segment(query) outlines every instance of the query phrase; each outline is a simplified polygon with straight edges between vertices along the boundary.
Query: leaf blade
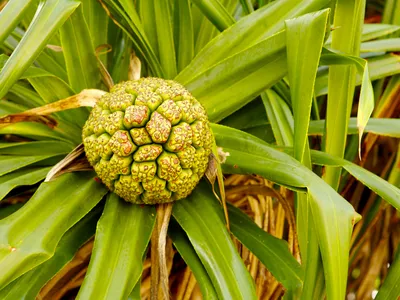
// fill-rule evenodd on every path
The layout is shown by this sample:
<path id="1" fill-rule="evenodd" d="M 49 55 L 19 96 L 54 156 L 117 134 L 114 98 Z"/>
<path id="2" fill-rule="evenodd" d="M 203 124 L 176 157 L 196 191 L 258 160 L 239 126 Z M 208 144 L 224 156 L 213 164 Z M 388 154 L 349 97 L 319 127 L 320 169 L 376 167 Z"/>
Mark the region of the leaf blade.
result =
<path id="1" fill-rule="evenodd" d="M 170 4 L 168 0 L 154 1 L 147 1 L 140 1 L 140 8 L 145 32 L 152 42 L 152 47 L 157 54 L 166 79 L 172 79 L 177 75 L 177 71 L 174 40 L 173 37 L 172 18 Z"/>
<path id="2" fill-rule="evenodd" d="M 56 31 L 66 20 L 73 11 L 79 6 L 79 2 L 74 0 L 59 1 L 57 0 L 50 0 L 40 3 L 37 13 L 23 38 L 0 73 L 0 99 L 4 96 L 13 84 L 14 84 L 37 57 L 46 45 L 47 41 L 53 36 Z"/>
<path id="3" fill-rule="evenodd" d="M 177 72 L 179 72 L 185 68 L 189 64 L 193 58 L 194 54 L 194 37 L 192 19 L 192 12 L 189 0 L 175 0 L 175 32 L 175 43 L 177 66 Z"/>
<path id="4" fill-rule="evenodd" d="M 307 14 L 297 18 L 285 21 L 287 30 L 286 35 L 288 67 L 288 73 L 294 118 L 294 157 L 302 163 L 308 142 L 307 135 L 311 110 L 316 75 L 325 35 L 328 18 L 329 10 L 325 9 L 314 13 Z"/>
<path id="5" fill-rule="evenodd" d="M 365 132 L 373 133 L 378 135 L 394 137 L 399 138 L 400 136 L 400 119 L 378 118 L 370 118 L 365 128 Z M 310 121 L 310 125 L 308 133 L 310 135 L 323 135 L 324 133 L 325 120 L 318 120 L 314 121 Z M 348 130 L 347 134 L 358 134 L 357 122 L 357 118 L 350 118 Z"/>
<path id="6" fill-rule="evenodd" d="M 279 2 L 273 2 L 245 17 L 220 34 L 204 47 L 201 51 L 183 71 L 179 73 L 175 80 L 183 83 L 191 81 L 192 79 L 226 58 L 239 52 L 284 29 L 284 20 L 290 18 L 312 11 L 317 10 L 327 5 L 328 1 L 320 0 L 306 1 L 288 0 L 284 0 Z M 267 18 L 270 22 L 264 22 Z"/>
<path id="7" fill-rule="evenodd" d="M 244 246 L 250 250 L 253 254 L 257 256 L 278 281 L 281 282 L 286 289 L 295 289 L 302 286 L 304 271 L 299 263 L 294 258 L 288 250 L 288 246 L 286 242 L 270 235 L 257 226 L 252 220 L 239 209 L 231 205 L 228 205 L 228 209 L 231 229 L 232 233 L 239 239 Z"/>
<path id="8" fill-rule="evenodd" d="M 184 231 L 178 225 L 175 220 L 171 220 L 169 227 L 168 235 L 170 236 L 177 250 L 180 254 L 193 273 L 198 283 L 204 299 L 218 299 L 215 289 L 207 272 Z"/>
<path id="9" fill-rule="evenodd" d="M 347 274 L 351 232 L 354 224 L 359 218 L 353 207 L 317 175 L 294 159 L 270 148 L 266 143 L 245 133 L 218 125 L 213 124 L 212 129 L 217 142 L 228 154 L 226 162 L 222 166 L 226 173 L 258 174 L 272 181 L 297 191 L 308 190 L 311 209 L 315 223 L 316 230 L 323 261 L 325 277 L 331 284 L 329 289 L 336 289 L 333 293 L 340 293 L 340 287 L 347 282 Z"/>
<path id="10" fill-rule="evenodd" d="M 99 87 L 100 79 L 100 74 L 94 50 L 92 39 L 86 22 L 84 18 L 82 6 L 79 6 L 63 25 L 60 30 L 61 46 L 62 46 L 65 59 L 69 83 L 72 89 L 77 93 L 81 92 L 84 88 L 94 88 Z"/>
<path id="11" fill-rule="evenodd" d="M 42 287 L 73 258 L 75 254 L 84 243 L 89 240 L 95 231 L 96 223 L 100 215 L 101 207 L 99 207 L 92 211 L 65 233 L 57 247 L 54 256 L 50 259 L 17 279 L 0 291 L 0 297 L 5 300 L 22 299 L 32 299 L 36 298 Z"/>
<path id="12" fill-rule="evenodd" d="M 312 150 L 312 157 L 313 163 L 332 166 L 338 166 L 342 167 L 346 170 L 361 182 L 383 198 L 399 211 L 400 209 L 400 189 L 399 189 L 385 180 L 369 171 L 351 162 L 344 159 L 339 158 L 320 151 Z"/>
<path id="13" fill-rule="evenodd" d="M 0 27 L 2 30 L 0 33 L 0 46 L 7 37 L 13 30 L 24 16 L 24 12 L 29 8 L 33 1 L 31 0 L 18 1 L 14 0 L 15 1 L 9 1 L 6 5 L 0 12 Z"/>
<path id="14" fill-rule="evenodd" d="M 56 247 L 63 234 L 93 208 L 101 199 L 106 192 L 105 188 L 94 180 L 92 172 L 64 174 L 52 182 L 43 183 L 29 202 L 15 213 L 0 221 L 0 265 L 3 271 L 0 277 L 0 287 L 2 287 L 53 256 Z M 56 193 L 58 201 L 48 201 L 49 196 L 53 198 Z"/>
<path id="15" fill-rule="evenodd" d="M 234 19 L 226 10 L 219 0 L 194 0 L 193 1 L 197 6 L 210 21 L 217 27 L 220 32 L 224 30 L 235 23 Z"/>
<path id="16" fill-rule="evenodd" d="M 141 277 L 142 269 L 142 259 L 149 241 L 155 221 L 155 208 L 150 206 L 141 206 L 128 203 L 121 199 L 115 193 L 110 193 L 107 199 L 103 214 L 97 225 L 95 242 L 92 257 L 89 266 L 88 271 L 78 295 L 77 299 L 124 299 L 128 297 L 135 285 Z"/>
<path id="17" fill-rule="evenodd" d="M 173 208 L 173 216 L 187 233 L 192 244 L 208 273 L 213 283 L 219 298 L 224 298 L 228 299 L 239 297 L 245 299 L 256 299 L 254 283 L 233 245 L 225 226 L 220 205 L 215 201 L 214 197 L 207 186 L 203 184 L 198 186 L 189 198 L 184 201 L 180 201 L 176 202 Z"/>
<path id="18" fill-rule="evenodd" d="M 39 168 L 27 169 L 22 169 L 18 171 L 0 177 L 0 202 L 10 191 L 19 186 L 27 185 L 31 185 L 35 184 L 44 179 L 49 171 L 50 171 L 51 167 L 44 168 L 38 167 Z"/>
<path id="19" fill-rule="evenodd" d="M 189 82 L 184 83 L 188 90 L 200 101 L 207 111 L 209 119 L 214 122 L 219 121 L 246 104 L 250 101 L 262 91 L 271 86 L 285 75 L 287 69 L 286 62 L 286 56 L 283 50 L 285 46 L 285 35 L 283 31 L 264 40 L 249 48 L 227 58 L 199 75 Z M 274 69 L 274 73 L 269 71 Z"/>
<path id="20" fill-rule="evenodd" d="M 326 152 L 343 158 L 347 135 L 346 131 L 355 89 L 356 75 L 356 70 L 354 66 L 331 66 L 329 72 L 329 85 L 328 83 L 329 96 L 327 105 L 325 147 Z M 332 32 L 332 49 L 337 50 L 350 55 L 358 56 L 360 47 L 362 29 L 362 25 L 364 20 L 365 0 L 349 2 L 345 0 L 337 0 L 335 8 L 334 22 L 333 27 L 340 27 Z M 327 182 L 337 190 L 338 188 L 341 169 L 329 167 L 325 169 L 324 178 Z M 326 293 L 332 296 L 338 293 L 338 298 L 344 298 L 345 285 L 341 287 L 337 292 L 330 290 Z"/>

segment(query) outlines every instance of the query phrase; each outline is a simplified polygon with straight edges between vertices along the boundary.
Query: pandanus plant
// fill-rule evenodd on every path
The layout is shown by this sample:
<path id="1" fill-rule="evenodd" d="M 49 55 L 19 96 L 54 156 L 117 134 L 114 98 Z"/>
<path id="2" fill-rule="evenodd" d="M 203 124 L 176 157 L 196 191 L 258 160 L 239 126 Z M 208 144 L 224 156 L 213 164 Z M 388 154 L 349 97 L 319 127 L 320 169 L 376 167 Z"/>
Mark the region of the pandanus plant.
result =
<path id="1" fill-rule="evenodd" d="M 400 208 L 399 172 L 398 159 L 388 181 L 351 162 L 358 152 L 363 158 L 371 149 L 371 133 L 399 137 L 399 120 L 383 118 L 378 114 L 370 118 L 374 108 L 374 95 L 385 95 L 384 84 L 374 91 L 371 82 L 400 72 L 398 56 L 388 54 L 395 37 L 384 43 L 361 44 L 371 52 L 369 61 L 359 56 L 360 43 L 398 31 L 398 26 L 380 24 L 363 26 L 365 1 L 291 0 L 272 1 L 184 0 L 138 1 L 116 0 L 64 0 L 10 0 L 1 9 L 0 104 L 0 196 L 3 200 L 0 215 L 0 299 L 58 298 L 44 292 L 84 244 L 94 236 L 94 244 L 89 266 L 77 295 L 77 299 L 140 299 L 144 264 L 151 256 L 151 297 L 182 299 L 191 295 L 195 278 L 204 299 L 265 299 L 284 295 L 289 299 L 345 299 L 353 228 L 360 217 L 352 205 L 338 193 L 351 174 L 396 209 Z M 272 206 L 284 208 L 288 221 L 281 231 L 281 237 L 288 237 L 291 246 L 261 229 L 262 224 L 228 201 L 232 191 L 267 196 Z M 399 272 L 398 254 L 379 293 L 382 300 L 399 292 L 391 283 Z M 175 283 L 167 280 L 173 264 L 170 253 L 177 253 L 186 265 L 185 276 L 175 276 Z M 230 174 L 246 174 L 268 185 L 238 185 Z M 350 117 L 355 86 L 361 84 L 356 119 Z M 240 256 L 249 250 L 264 266 L 256 269 Z M 326 123 L 318 118 L 320 107 L 327 99 Z M 265 285 L 265 268 L 275 277 L 277 284 Z M 346 135 L 355 133 L 359 135 L 346 149 Z M 323 147 L 307 135 L 324 135 Z"/>

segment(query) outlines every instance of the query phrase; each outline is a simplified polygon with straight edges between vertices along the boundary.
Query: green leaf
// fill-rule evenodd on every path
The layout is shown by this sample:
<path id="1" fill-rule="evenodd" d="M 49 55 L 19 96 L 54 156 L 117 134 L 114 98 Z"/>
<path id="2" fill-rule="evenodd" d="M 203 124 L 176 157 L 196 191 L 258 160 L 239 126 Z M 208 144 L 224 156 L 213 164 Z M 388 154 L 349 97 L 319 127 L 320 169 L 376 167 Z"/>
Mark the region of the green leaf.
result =
<path id="1" fill-rule="evenodd" d="M 18 203 L 14 204 L 3 207 L 2 208 L 0 211 L 0 220 L 6 217 L 7 217 L 21 208 L 25 203 Z"/>
<path id="2" fill-rule="evenodd" d="M 28 78 L 28 80 L 37 92 L 45 101 L 47 103 L 55 102 L 55 101 L 67 98 L 75 94 L 70 87 L 64 82 L 58 78 L 53 76 L 40 76 L 38 77 L 32 77 Z M 68 137 L 77 143 L 81 142 L 80 129 L 88 117 L 88 110 L 85 108 L 79 108 L 71 110 L 63 111 L 53 114 L 56 116 L 68 122 L 61 122 L 58 127 L 61 129 L 63 129 Z"/>
<path id="3" fill-rule="evenodd" d="M 118 30 L 116 34 L 116 43 L 112 44 L 113 50 L 111 53 L 113 55 L 111 60 L 112 62 L 110 69 L 110 74 L 114 82 L 119 82 L 123 81 L 128 80 L 128 76 L 130 61 L 132 42 L 126 34 L 122 30 Z"/>
<path id="4" fill-rule="evenodd" d="M 59 141 L 36 141 L 38 142 L 32 141 L 34 142 L 0 142 L 0 154 L 5 155 L 21 155 L 25 156 L 34 155 L 60 154 L 66 154 L 73 150 L 73 147 L 69 144 L 64 143 Z"/>
<path id="5" fill-rule="evenodd" d="M 342 167 L 357 179 L 376 193 L 398 210 L 400 210 L 400 189 L 396 187 L 380 177 L 365 169 L 351 162 L 338 157 L 335 157 L 326 153 L 314 150 L 312 152 L 312 159 L 314 164 L 325 165 L 329 166 Z"/>
<path id="6" fill-rule="evenodd" d="M 63 64 L 60 64 L 55 58 L 51 56 L 51 55 L 47 53 L 54 50 L 46 49 L 44 49 L 38 57 L 36 61 L 38 66 L 49 72 L 55 76 L 66 82 L 68 79 L 67 73 L 65 67 L 65 63 L 63 60 Z"/>
<path id="7" fill-rule="evenodd" d="M 234 19 L 224 7 L 219 0 L 193 0 L 193 1 L 206 17 L 216 26 L 219 31 L 222 31 L 229 27 L 235 23 Z"/>
<path id="8" fill-rule="evenodd" d="M 32 108 L 41 106 L 45 104 L 45 103 L 41 97 L 31 88 L 26 84 L 20 81 L 14 84 L 7 95 L 6 94 L 7 99 L 14 102 L 18 104 L 24 105 L 25 107 L 24 109 L 19 111 L 27 110 L 28 108 Z M 6 114 L 13 113 L 11 112 L 7 113 L 4 114 Z M 18 111 L 13 111 L 16 112 Z M 0 113 L 3 115 L 1 112 Z"/>
<path id="9" fill-rule="evenodd" d="M 359 130 L 359 152 L 361 157 L 361 141 L 364 130 L 367 123 L 371 115 L 374 108 L 374 93 L 371 81 L 370 82 L 369 75 L 368 64 L 366 60 L 354 56 L 338 54 L 330 51 L 325 48 L 321 60 L 321 64 L 331 64 L 329 65 L 338 64 L 352 64 L 356 66 L 358 70 L 362 75 L 361 89 L 360 94 L 358 106 L 357 117 L 357 126 Z M 345 123 L 348 124 L 348 117 Z M 345 131 L 346 133 L 347 127 Z"/>
<path id="10" fill-rule="evenodd" d="M 153 1 L 140 0 L 138 3 L 138 8 L 140 16 L 140 20 L 147 39 L 156 57 L 159 59 L 159 51 L 157 33 L 156 20 Z"/>
<path id="11" fill-rule="evenodd" d="M 77 299 L 126 299 L 140 278 L 142 273 L 142 259 L 148 245 L 155 222 L 155 210 L 154 206 L 142 206 L 129 203 L 121 199 L 115 193 L 109 193 L 103 213 L 98 223 L 93 251 L 87 274 L 78 295 Z"/>
<path id="12" fill-rule="evenodd" d="M 5 127 L 0 128 L 0 135 L 12 134 L 34 139 L 43 140 L 54 139 L 63 141 L 71 145 L 71 141 L 65 137 L 55 130 L 51 129 L 45 125 L 40 123 L 22 122 L 20 123 L 15 123 Z M 72 145 L 76 145 L 73 142 Z"/>
<path id="13" fill-rule="evenodd" d="M 376 23 L 372 24 L 363 24 L 362 27 L 361 41 L 363 42 L 371 40 L 374 40 L 378 38 L 383 37 L 400 30 L 400 26 L 389 24 Z M 330 45 L 332 42 L 332 35 L 330 35 L 325 44 L 326 45 Z"/>
<path id="14" fill-rule="evenodd" d="M 240 0 L 240 3 L 242 7 L 243 11 L 246 15 L 249 14 L 254 11 L 253 4 L 251 0 Z"/>
<path id="15" fill-rule="evenodd" d="M 310 205 L 315 224 L 315 228 L 322 256 L 325 276 L 329 291 L 335 294 L 340 293 L 341 289 L 347 282 L 348 263 L 351 233 L 354 223 L 359 219 L 359 215 L 354 211 L 353 207 L 317 175 L 293 158 L 270 147 L 264 142 L 245 133 L 219 125 L 213 124 L 212 128 L 217 143 L 223 151 L 229 153 L 226 162 L 222 165 L 224 173 L 259 174 L 267 179 L 297 191 L 306 189 L 309 194 Z"/>
<path id="16" fill-rule="evenodd" d="M 69 83 L 73 90 L 77 93 L 81 92 L 84 88 L 98 88 L 100 85 L 100 73 L 97 62 L 92 41 L 89 30 L 84 18 L 82 6 L 73 11 L 74 12 L 61 28 L 60 30 L 61 44 L 66 63 L 66 67 L 68 76 Z"/>
<path id="17" fill-rule="evenodd" d="M 267 125 L 269 124 L 263 103 L 258 99 L 254 100 L 254 101 L 240 109 L 234 113 L 223 119 L 220 124 L 242 130 L 258 126 Z"/>
<path id="18" fill-rule="evenodd" d="M 325 9 L 314 13 L 307 14 L 297 18 L 286 21 L 286 34 L 288 73 L 294 118 L 294 157 L 301 162 L 303 162 L 303 157 L 306 151 L 306 147 L 308 143 L 308 139 L 307 135 L 311 110 L 316 75 L 325 35 L 328 18 L 329 9 Z"/>
<path id="19" fill-rule="evenodd" d="M 19 42 L 13 35 L 10 35 L 4 40 L 2 45 L 0 44 L 1 49 L 5 52 L 8 53 L 6 52 L 12 53 L 10 52 L 14 51 L 17 46 Z"/>
<path id="20" fill-rule="evenodd" d="M 44 69 L 36 67 L 32 65 L 30 65 L 21 76 L 20 79 L 30 79 L 44 77 L 52 77 L 61 83 L 63 89 L 67 89 L 72 92 L 70 94 L 72 95 L 73 93 L 71 89 L 65 81 L 48 71 Z M 13 86 L 10 91 L 16 93 L 18 96 L 20 92 L 28 95 L 29 98 L 34 98 L 30 100 L 39 106 L 49 102 L 46 102 L 47 98 L 41 99 L 36 100 L 37 95 L 32 94 L 32 91 L 29 95 L 28 91 L 28 87 L 24 86 L 22 82 L 16 82 Z M 0 70 L 2 70 L 7 61 L 8 61 L 9 57 L 3 54 L 0 54 Z"/>
<path id="21" fill-rule="evenodd" d="M 285 46 L 285 32 L 280 32 L 253 46 L 226 59 L 215 65 L 189 82 L 183 83 L 188 89 L 203 105 L 207 111 L 210 120 L 216 122 L 226 117 L 249 102 L 262 91 L 271 86 L 285 75 L 286 71 L 286 56 L 283 50 Z"/>
<path id="22" fill-rule="evenodd" d="M 0 177 L 0 201 L 12 190 L 16 187 L 26 185 L 31 185 L 35 184 L 44 179 L 49 171 L 50 171 L 51 167 L 41 168 L 43 167 L 33 168 L 21 169 L 17 171 L 8 174 Z"/>
<path id="23" fill-rule="evenodd" d="M 194 52 L 195 56 L 215 37 L 219 34 L 218 30 L 203 13 L 196 5 L 192 5 L 192 14 L 193 18 L 192 23 L 194 30 Z M 227 2 L 228 0 L 224 1 Z"/>
<path id="24" fill-rule="evenodd" d="M 54 76 L 54 74 L 52 74 L 44 69 L 32 65 L 30 66 L 29 66 L 21 76 L 20 79 L 25 79 L 33 77 L 50 76 Z M 4 54 L 0 54 L 0 70 L 2 70 L 9 59 L 9 57 Z"/>
<path id="25" fill-rule="evenodd" d="M 276 142 L 271 126 L 267 125 L 259 125 L 261 126 L 257 126 L 245 129 L 244 131 L 261 139 L 267 142 L 268 143 L 274 143 Z"/>
<path id="26" fill-rule="evenodd" d="M 356 79 L 356 68 L 351 65 L 345 65 L 343 66 L 330 66 L 329 71 L 328 97 L 326 119 L 325 151 L 335 156 L 343 157 L 346 143 L 348 122 L 350 115 L 354 94 Z M 365 0 L 354 1 L 340 0 L 336 1 L 333 27 L 337 28 L 332 32 L 332 41 L 331 48 L 348 55 L 358 56 L 360 47 L 362 28 L 365 10 Z M 324 178 L 336 191 L 338 187 L 341 171 L 341 169 L 329 167 L 325 169 Z M 338 290 L 334 291 L 328 285 L 327 296 L 329 297 L 341 299 L 345 297 L 346 286 L 343 283 Z M 369 118 L 368 109 L 363 107 L 364 111 L 360 112 L 363 121 Z M 358 124 L 362 126 L 363 122 Z"/>
<path id="27" fill-rule="evenodd" d="M 229 204 L 228 208 L 231 230 L 237 239 L 258 258 L 279 282 L 281 282 L 286 289 L 290 289 L 301 288 L 303 282 L 304 272 L 301 266 L 292 255 L 289 251 L 288 246 L 286 241 L 278 239 L 259 228 L 250 218 L 239 209 Z"/>
<path id="28" fill-rule="evenodd" d="M 53 181 L 42 183 L 32 198 L 20 209 L 15 213 L 0 221 L 0 269 L 4 271 L 0 275 L 0 289 L 15 279 L 52 257 L 59 242 L 64 233 L 84 216 L 99 202 L 106 192 L 106 188 L 94 180 L 92 172 L 77 172 L 63 175 Z"/>
<path id="29" fill-rule="evenodd" d="M 12 87 L 10 91 L 18 95 L 21 91 L 23 96 L 27 98 L 25 102 L 33 102 L 34 106 L 39 106 L 72 96 L 74 93 L 70 86 L 61 79 L 43 69 L 31 66 L 26 69 L 26 71 L 22 74 L 21 79 L 28 79 L 29 82 L 34 88 L 40 96 L 39 97 L 25 86 L 18 82 Z M 72 111 L 65 111 L 56 113 L 53 115 L 64 120 L 58 127 L 62 130 L 66 131 L 68 136 L 78 144 L 81 140 L 79 132 L 88 116 L 88 111 L 84 108 L 79 108 Z M 8 60 L 8 57 L 4 55 L 0 55 L 0 70 Z"/>
<path id="30" fill-rule="evenodd" d="M 107 7 L 113 19 L 129 37 L 132 41 L 141 58 L 143 58 L 149 65 L 152 75 L 157 77 L 164 78 L 164 73 L 159 61 L 147 39 L 146 35 L 137 13 L 133 2 L 128 0 L 119 0 L 118 2 L 114 0 L 104 0 L 103 2 Z"/>
<path id="31" fill-rule="evenodd" d="M 275 1 L 264 7 L 241 19 L 236 23 L 220 34 L 204 47 L 201 51 L 192 61 L 189 66 L 182 71 L 175 79 L 176 80 L 185 84 L 214 65 L 219 63 L 228 57 L 236 54 L 252 46 L 284 29 L 284 20 L 317 10 L 327 5 L 329 1 L 323 0 L 302 1 L 294 0 L 281 0 L 278 2 Z"/>
<path id="32" fill-rule="evenodd" d="M 81 220 L 66 232 L 60 241 L 56 249 L 53 257 L 20 277 L 14 281 L 5 288 L 0 291 L 0 298 L 5 300 L 24 299 L 35 299 L 43 286 L 72 259 L 81 246 L 95 233 L 96 224 L 101 212 L 102 207 L 100 206 L 90 212 Z"/>
<path id="33" fill-rule="evenodd" d="M 304 115 L 310 116 L 315 78 L 325 34 L 328 11 L 319 11 L 286 21 L 287 35 L 287 54 L 290 88 L 282 81 L 278 89 L 265 91 L 261 95 L 278 145 L 296 146 L 296 158 L 308 168 L 311 168 L 308 141 L 306 133 L 308 126 L 309 118 L 304 118 Z M 295 194 L 297 231 L 304 269 L 303 288 L 302 299 L 320 298 L 320 292 L 325 288 L 315 284 L 319 275 L 323 279 L 323 270 L 317 236 L 315 232 L 315 222 L 312 212 L 310 196 L 301 192 Z M 288 104 L 292 105 L 295 115 L 293 116 Z M 289 292 L 296 293 L 296 288 L 292 287 Z M 287 103 L 289 99 L 292 103 Z M 287 96 L 288 91 L 291 95 Z"/>
<path id="34" fill-rule="evenodd" d="M 301 299 L 321 299 L 325 291 L 325 279 L 320 247 L 317 234 L 315 234 L 317 225 L 313 213 L 313 209 L 311 204 L 313 200 L 311 195 L 298 192 L 295 196 L 296 206 L 296 227 L 302 260 L 302 264 L 304 268 L 304 282 L 300 300 Z M 307 161 L 307 168 L 311 169 L 311 162 Z M 309 156 L 309 149 L 307 152 L 307 156 Z"/>
<path id="35" fill-rule="evenodd" d="M 290 90 L 287 77 L 285 77 L 274 85 L 273 88 L 274 91 L 291 107 L 291 99 Z"/>
<path id="36" fill-rule="evenodd" d="M 47 42 L 54 34 L 81 2 L 74 0 L 67 0 L 63 1 L 55 0 L 48 0 L 46 1 L 41 1 L 36 14 L 25 35 L 9 59 L 0 73 L 0 99 L 7 93 L 10 88 L 20 77 L 38 56 L 45 46 Z"/>
<path id="37" fill-rule="evenodd" d="M 400 73 L 400 58 L 398 55 L 388 54 L 368 59 L 368 67 L 370 75 L 370 80 L 372 81 L 394 75 Z M 318 73 L 315 88 L 315 92 L 316 96 L 326 95 L 328 92 L 328 70 L 324 69 Z M 363 82 L 361 76 L 356 76 L 356 85 L 359 85 Z"/>
<path id="38" fill-rule="evenodd" d="M 384 39 L 375 41 L 367 42 L 361 44 L 360 52 L 391 52 L 400 51 L 400 38 L 392 38 L 390 39 Z"/>
<path id="39" fill-rule="evenodd" d="M 377 23 L 379 24 L 363 24 L 363 29 L 361 39 L 361 41 L 367 41 L 372 40 L 389 35 L 390 34 L 397 32 L 400 30 L 400 26 L 396 25 L 388 24 Z"/>
<path id="40" fill-rule="evenodd" d="M 373 133 L 379 135 L 400 138 L 400 119 L 375 118 L 370 118 L 365 128 L 365 132 Z M 325 126 L 325 120 L 318 120 L 314 121 L 310 121 L 310 125 L 308 133 L 310 135 L 323 135 Z M 350 118 L 348 126 L 349 125 L 347 133 L 350 134 L 358 134 L 357 122 L 357 118 Z"/>
<path id="41" fill-rule="evenodd" d="M 192 5 L 193 22 L 193 26 L 195 29 L 195 55 L 201 51 L 212 39 L 218 35 L 220 31 L 218 29 L 209 19 L 210 15 L 205 15 L 196 5 Z M 237 5 L 237 0 L 219 0 L 220 3 L 224 8 L 229 15 L 233 14 Z"/>
<path id="42" fill-rule="evenodd" d="M 0 12 L 0 28 L 2 28 L 0 35 L 0 46 L 10 33 L 11 33 L 21 20 L 24 16 L 25 12 L 34 1 L 30 0 L 10 0 L 6 5 Z"/>
<path id="43" fill-rule="evenodd" d="M 40 161 L 43 161 L 49 158 L 56 156 L 58 156 L 58 154 L 47 154 L 49 155 L 45 155 L 17 156 L 11 156 L 3 155 L 5 156 L 0 156 L 0 176 L 2 176 L 9 173 L 22 168 Z"/>
<path id="44" fill-rule="evenodd" d="M 34 63 L 36 65 L 40 67 L 54 75 L 60 77 L 62 80 L 67 81 L 67 74 L 65 68 L 65 63 L 62 52 L 56 52 L 48 47 L 48 44 L 39 55 Z M 11 51 L 14 51 L 20 41 L 25 33 L 26 32 L 18 27 L 13 31 L 12 35 L 6 40 L 5 44 L 12 44 L 7 42 L 12 40 L 11 39 L 15 39 L 15 44 L 7 45 Z M 49 44 L 53 42 L 50 38 Z"/>
<path id="45" fill-rule="evenodd" d="M 395 24 L 399 25 L 400 21 L 399 22 L 400 18 L 398 7 L 399 9 L 399 2 L 396 0 L 389 0 L 385 2 L 385 4 L 384 9 L 382 17 L 382 22 L 387 23 Z"/>
<path id="46" fill-rule="evenodd" d="M 172 219 L 169 226 L 168 234 L 171 238 L 173 242 L 175 247 L 186 263 L 190 268 L 194 275 L 201 291 L 203 299 L 218 299 L 215 289 L 209 276 L 207 272 L 186 234 L 179 226 L 174 219 Z"/>
<path id="47" fill-rule="evenodd" d="M 25 11 L 23 19 L 21 21 L 20 25 L 24 28 L 28 28 L 33 19 L 39 5 L 39 1 L 34 1 L 30 7 Z"/>
<path id="48" fill-rule="evenodd" d="M 290 109 L 286 102 L 272 89 L 268 89 L 261 94 L 261 96 L 268 118 L 270 121 L 274 136 L 278 145 L 288 145 L 293 146 L 293 140 L 294 122 L 292 114 Z"/>
<path id="49" fill-rule="evenodd" d="M 400 295 L 400 284 L 399 280 L 400 276 L 400 248 L 398 245 L 397 250 L 394 257 L 393 261 L 390 266 L 388 273 L 383 283 L 379 289 L 379 291 L 375 299 L 378 300 L 384 300 L 397 299 Z"/>
<path id="50" fill-rule="evenodd" d="M 140 290 L 141 286 L 141 279 L 139 279 L 135 286 L 128 297 L 128 300 L 141 300 Z"/>
<path id="51" fill-rule="evenodd" d="M 191 2 L 192 20 L 192 24 L 193 28 L 194 38 L 196 44 L 199 38 L 199 34 L 201 30 L 201 26 L 203 21 L 206 20 L 211 24 L 206 17 L 195 4 L 193 6 Z M 216 29 L 214 25 L 213 27 Z"/>
<path id="52" fill-rule="evenodd" d="M 274 143 L 275 139 L 272 131 L 271 124 L 269 124 L 264 106 L 261 100 L 257 99 L 252 102 L 237 111 L 221 121 L 220 124 L 242 130 L 258 137 L 270 143 Z"/>
<path id="53" fill-rule="evenodd" d="M 173 216 L 184 230 L 208 273 L 212 281 L 219 298 L 224 299 L 256 299 L 256 295 L 254 283 L 249 273 L 235 248 L 224 223 L 220 204 L 216 200 L 212 193 L 210 188 L 205 184 L 200 184 L 187 200 L 175 202 L 173 209 Z"/>
<path id="54" fill-rule="evenodd" d="M 109 21 L 113 21 L 107 16 L 106 12 L 98 1 L 84 0 L 82 2 L 84 18 L 87 24 L 92 41 L 94 49 L 95 49 L 101 45 L 104 45 L 108 43 L 108 29 Z M 107 55 L 103 55 L 99 57 L 106 66 L 107 64 Z"/>
<path id="55" fill-rule="evenodd" d="M 296 191 L 306 191 L 307 184 L 310 184 L 310 180 L 307 180 L 307 176 L 316 177 L 315 180 L 321 179 L 292 157 L 276 150 L 268 146 L 265 142 L 254 137 L 246 133 L 227 127 L 215 124 L 211 125 L 218 146 L 223 148 L 222 150 L 229 153 L 226 163 L 222 165 L 224 173 L 241 174 L 251 174 L 259 172 L 267 179 L 287 187 Z M 252 161 L 253 171 L 242 169 L 241 164 L 230 163 L 232 154 L 231 150 L 235 150 L 235 158 L 242 153 L 248 153 L 243 158 L 248 165 Z M 255 160 L 261 155 L 265 156 L 259 161 Z M 262 165 L 261 161 L 269 163 Z M 254 160 L 245 157 L 250 157 Z"/>
<path id="56" fill-rule="evenodd" d="M 153 49 L 158 57 L 166 79 L 172 79 L 176 76 L 177 72 L 174 41 L 173 36 L 172 18 L 169 0 L 143 0 L 139 2 L 142 22 L 144 29 Z"/>
<path id="57" fill-rule="evenodd" d="M 176 54 L 177 68 L 178 73 L 185 68 L 189 64 L 193 58 L 194 54 L 194 38 L 193 29 L 191 8 L 191 4 L 189 0 L 175 0 L 174 28 L 174 37 Z"/>

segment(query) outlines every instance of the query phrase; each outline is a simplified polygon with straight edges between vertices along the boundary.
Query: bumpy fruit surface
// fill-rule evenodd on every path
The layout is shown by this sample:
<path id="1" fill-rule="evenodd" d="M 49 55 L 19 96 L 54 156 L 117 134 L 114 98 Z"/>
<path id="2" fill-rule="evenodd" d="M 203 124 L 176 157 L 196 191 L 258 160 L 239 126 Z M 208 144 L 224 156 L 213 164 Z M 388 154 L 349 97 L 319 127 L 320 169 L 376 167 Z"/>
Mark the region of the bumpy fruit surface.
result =
<path id="1" fill-rule="evenodd" d="M 128 202 L 150 204 L 171 202 L 187 197 L 195 187 L 207 168 L 213 138 L 205 110 L 195 98 L 181 85 L 173 81 L 156 78 L 143 78 L 136 81 L 128 81 L 115 85 L 110 92 L 104 95 L 93 109 L 83 129 L 83 142 L 87 158 L 104 184 L 111 190 Z"/>

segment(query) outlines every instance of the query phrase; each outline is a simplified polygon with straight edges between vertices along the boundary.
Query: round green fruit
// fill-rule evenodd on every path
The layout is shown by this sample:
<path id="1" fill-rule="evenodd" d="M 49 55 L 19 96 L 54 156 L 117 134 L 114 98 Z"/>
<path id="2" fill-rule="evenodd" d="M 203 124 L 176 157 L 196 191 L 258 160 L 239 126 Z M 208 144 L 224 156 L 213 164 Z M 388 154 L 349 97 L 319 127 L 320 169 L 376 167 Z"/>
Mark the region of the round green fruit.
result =
<path id="1" fill-rule="evenodd" d="M 112 191 L 130 203 L 145 204 L 167 203 L 187 197 L 193 190 L 206 170 L 213 141 L 213 138 L 205 110 L 197 100 L 181 85 L 174 81 L 155 78 L 143 78 L 135 81 L 128 81 L 115 85 L 110 92 L 104 95 L 93 109 L 83 128 L 83 143 L 88 160 L 104 184 Z"/>

